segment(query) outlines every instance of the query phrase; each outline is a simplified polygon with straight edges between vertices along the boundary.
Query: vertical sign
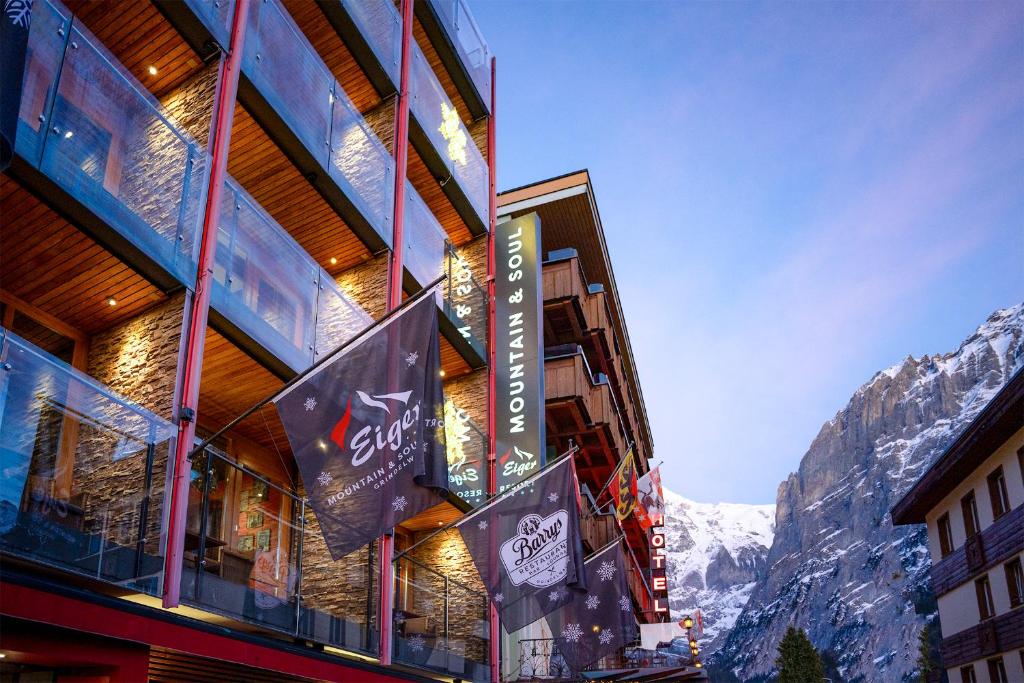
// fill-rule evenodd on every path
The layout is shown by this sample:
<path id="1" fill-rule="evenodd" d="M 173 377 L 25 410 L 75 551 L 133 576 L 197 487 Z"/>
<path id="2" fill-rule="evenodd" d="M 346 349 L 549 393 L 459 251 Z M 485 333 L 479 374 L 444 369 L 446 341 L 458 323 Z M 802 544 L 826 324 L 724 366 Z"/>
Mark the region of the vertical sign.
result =
<path id="1" fill-rule="evenodd" d="M 651 563 L 651 588 L 654 601 L 653 610 L 656 615 L 668 613 L 668 598 L 667 577 L 665 563 L 667 558 L 663 528 L 664 520 L 664 514 L 659 512 L 651 516 L 652 526 L 650 532 L 649 540 Z"/>
<path id="2" fill-rule="evenodd" d="M 540 253 L 541 249 L 540 221 L 536 212 L 500 223 L 495 228 L 495 277 L 496 425 L 497 491 L 501 492 L 538 470 L 544 464 L 545 444 L 543 342 Z"/>

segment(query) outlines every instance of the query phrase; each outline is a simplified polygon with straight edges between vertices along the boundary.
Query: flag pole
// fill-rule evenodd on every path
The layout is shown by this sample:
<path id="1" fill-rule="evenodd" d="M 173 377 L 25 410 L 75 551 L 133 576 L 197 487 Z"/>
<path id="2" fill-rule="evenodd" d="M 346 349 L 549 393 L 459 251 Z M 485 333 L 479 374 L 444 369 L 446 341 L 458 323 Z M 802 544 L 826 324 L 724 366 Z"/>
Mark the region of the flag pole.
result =
<path id="1" fill-rule="evenodd" d="M 481 511 L 489 504 L 505 494 L 522 487 L 550 471 L 556 466 L 561 464 L 566 458 L 572 456 L 580 447 L 574 446 L 550 462 L 545 467 L 506 490 L 489 498 L 482 506 L 464 514 L 452 522 L 437 530 L 399 553 L 395 558 L 397 560 L 425 542 L 442 533 L 448 531 L 456 525 L 465 520 L 467 516 L 473 515 Z"/>
<path id="2" fill-rule="evenodd" d="M 273 400 L 278 396 L 300 382 L 317 369 L 331 361 L 343 350 L 370 332 L 422 298 L 448 277 L 444 273 L 432 282 L 375 321 L 341 344 L 323 358 L 315 362 L 308 368 L 297 375 L 268 397 L 259 401 L 204 440 L 189 453 L 188 459 L 207 448 L 211 443 Z"/>

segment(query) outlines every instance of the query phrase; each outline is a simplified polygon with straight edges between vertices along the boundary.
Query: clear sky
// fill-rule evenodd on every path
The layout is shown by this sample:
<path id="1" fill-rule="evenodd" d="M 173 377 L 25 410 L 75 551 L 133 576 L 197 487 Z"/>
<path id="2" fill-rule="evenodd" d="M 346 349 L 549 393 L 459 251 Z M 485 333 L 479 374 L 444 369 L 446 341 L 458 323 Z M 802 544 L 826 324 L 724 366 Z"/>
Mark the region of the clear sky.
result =
<path id="1" fill-rule="evenodd" d="M 953 350 L 991 311 L 1024 300 L 1024 2 L 927 3 L 564 2 L 469 0 L 478 22 L 498 60 L 498 190 L 588 167 L 602 215 L 666 486 L 700 502 L 774 502 L 778 483 L 794 470 L 817 432 L 873 374 L 906 356 Z"/>

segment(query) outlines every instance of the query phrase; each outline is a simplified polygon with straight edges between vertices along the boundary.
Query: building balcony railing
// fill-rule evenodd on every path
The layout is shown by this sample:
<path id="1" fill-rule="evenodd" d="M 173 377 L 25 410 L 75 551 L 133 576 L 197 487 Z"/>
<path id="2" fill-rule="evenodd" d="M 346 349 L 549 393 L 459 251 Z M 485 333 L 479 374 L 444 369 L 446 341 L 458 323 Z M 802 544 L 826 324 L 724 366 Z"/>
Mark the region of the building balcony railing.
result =
<path id="1" fill-rule="evenodd" d="M 489 681 L 489 610 L 487 595 L 406 555 L 401 555 L 394 563 L 396 590 L 393 613 L 394 625 L 394 661 L 426 669 L 466 681 Z"/>
<path id="2" fill-rule="evenodd" d="M 444 189 L 473 234 L 482 234 L 487 231 L 489 222 L 489 169 L 487 164 L 419 46 L 413 41 L 410 68 L 410 111 L 417 130 L 412 130 L 412 138 L 428 166 L 437 175 L 454 178 L 456 184 L 444 183 Z M 425 139 L 432 150 L 424 150 L 422 143 Z"/>
<path id="3" fill-rule="evenodd" d="M 426 17 L 428 9 L 443 33 L 445 43 L 452 48 L 459 61 L 456 68 L 449 67 L 457 84 L 463 79 L 459 78 L 460 69 L 468 78 L 468 84 L 473 90 L 467 94 L 462 87 L 466 101 L 471 103 L 474 118 L 490 114 L 491 76 L 491 52 L 465 1 L 466 0 L 427 0 L 419 16 Z M 429 26 L 431 21 L 424 21 L 424 26 Z"/>
<path id="4" fill-rule="evenodd" d="M 230 177 L 224 189 L 214 269 L 215 284 L 211 298 L 211 306 L 231 324 L 295 372 L 301 371 L 313 363 L 317 356 L 327 353 L 372 322 L 370 316 L 340 292 L 336 282 Z"/>
<path id="5" fill-rule="evenodd" d="M 485 291 L 474 277 L 467 261 L 458 254 L 440 224 L 412 186 L 407 181 L 405 199 L 406 214 L 405 225 L 405 267 L 417 287 L 425 286 L 443 274 L 447 275 L 443 287 L 438 293 L 438 302 L 454 328 L 454 332 L 469 345 L 479 358 L 485 358 L 488 308 Z"/>
<path id="6" fill-rule="evenodd" d="M 36 4 L 30 34 L 16 148 L 22 160 L 41 175 L 28 181 L 49 181 L 43 190 L 62 205 L 103 244 L 168 289 L 180 284 L 192 286 L 196 276 L 198 238 L 207 188 L 208 164 L 205 150 L 172 120 L 159 104 L 57 0 L 43 0 Z"/>
<path id="7" fill-rule="evenodd" d="M 313 164 L 341 190 L 343 218 L 373 251 L 391 244 L 393 214 L 394 160 L 279 0 L 251 2 L 241 70 L 252 88 L 240 88 L 240 96 L 254 107 L 258 118 L 264 121 L 278 117 L 298 141 L 303 159 Z M 252 102 L 252 89 L 259 94 L 259 102 Z M 365 226 L 372 228 L 372 234 L 366 233 Z M 300 159 L 299 168 L 307 171 Z"/>
<path id="8" fill-rule="evenodd" d="M 300 493 L 275 483 L 262 474 L 233 461 L 211 448 L 193 457 L 190 479 L 182 578 L 182 600 L 194 607 L 299 639 L 374 655 L 378 636 L 376 618 L 379 577 L 372 553 L 364 550 L 333 562 L 314 516 Z"/>
<path id="9" fill-rule="evenodd" d="M 325 13 L 337 27 L 332 5 L 338 5 L 358 31 L 372 53 L 375 61 L 386 74 L 390 82 L 388 90 L 397 91 L 400 79 L 400 69 L 402 20 L 396 4 L 390 0 L 337 0 L 321 4 Z"/>
<path id="10" fill-rule="evenodd" d="M 168 455 L 174 447 L 175 426 L 0 327 L 0 466 L 5 474 L 0 482 L 0 549 L 7 555 L 134 591 L 158 596 L 162 591 L 165 530 L 163 523 L 168 482 Z"/>
<path id="11" fill-rule="evenodd" d="M 559 346 L 545 349 L 545 399 L 549 407 L 553 404 L 571 406 L 577 413 L 588 431 L 594 431 L 596 436 L 613 457 L 615 464 L 626 451 L 626 444 L 622 432 L 622 418 L 617 407 L 610 387 L 605 376 L 593 374 L 581 349 L 574 345 Z M 574 418 L 570 423 L 578 428 L 578 423 Z"/>
<path id="12" fill-rule="evenodd" d="M 489 474 L 487 459 L 488 440 L 486 435 L 463 410 L 457 407 L 450 401 L 445 402 L 445 430 L 449 476 L 449 487 L 452 493 L 473 507 L 480 506 L 487 498 Z"/>

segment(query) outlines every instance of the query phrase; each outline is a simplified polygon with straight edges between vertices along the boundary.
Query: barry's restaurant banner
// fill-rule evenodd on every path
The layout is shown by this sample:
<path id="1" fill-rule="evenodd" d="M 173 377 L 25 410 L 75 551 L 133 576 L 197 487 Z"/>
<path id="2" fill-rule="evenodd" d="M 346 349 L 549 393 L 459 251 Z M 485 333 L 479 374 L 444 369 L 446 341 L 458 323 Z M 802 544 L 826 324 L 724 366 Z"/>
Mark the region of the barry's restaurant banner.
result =
<path id="1" fill-rule="evenodd" d="M 309 498 L 328 547 L 335 560 L 363 546 L 394 526 L 440 502 L 448 487 L 438 333 L 438 310 L 433 296 L 425 298 L 382 324 L 274 399 L 297 462 Z"/>
<path id="2" fill-rule="evenodd" d="M 511 633 L 539 619 L 570 601 L 574 593 L 586 589 L 579 512 L 575 496 L 572 455 L 557 461 L 535 476 L 499 495 L 486 505 L 462 518 L 453 528 L 461 534 L 506 630 Z"/>

